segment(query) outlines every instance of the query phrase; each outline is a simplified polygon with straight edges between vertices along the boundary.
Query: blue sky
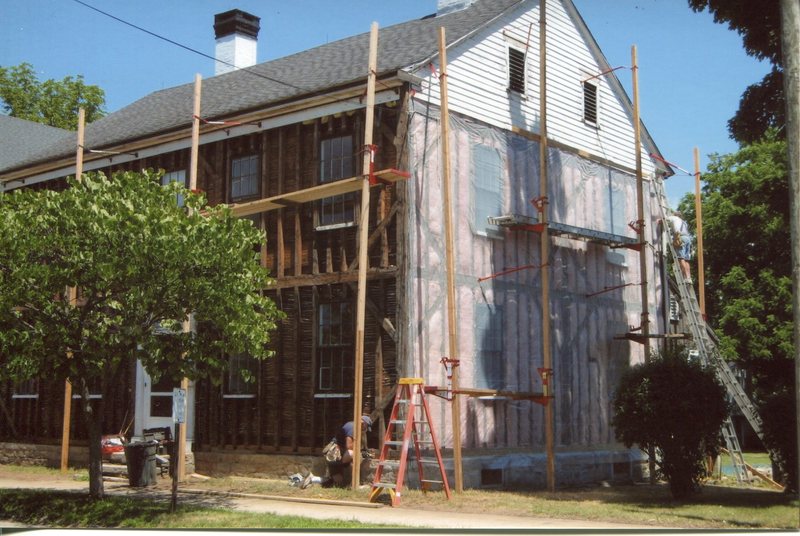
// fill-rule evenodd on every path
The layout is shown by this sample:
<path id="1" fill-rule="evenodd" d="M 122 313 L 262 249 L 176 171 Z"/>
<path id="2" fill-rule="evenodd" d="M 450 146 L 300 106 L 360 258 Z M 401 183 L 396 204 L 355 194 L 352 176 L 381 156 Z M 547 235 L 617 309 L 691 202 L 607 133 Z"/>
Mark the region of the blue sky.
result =
<path id="1" fill-rule="evenodd" d="M 573 0 L 612 66 L 630 66 L 631 45 L 638 46 L 641 116 L 665 158 L 688 170 L 693 170 L 693 147 L 700 147 L 702 169 L 706 169 L 707 154 L 732 152 L 738 147 L 728 136 L 726 124 L 737 108 L 742 91 L 769 71 L 769 66 L 744 55 L 739 35 L 714 22 L 708 13 L 693 13 L 685 0 Z M 87 83 L 99 85 L 106 93 L 108 111 L 113 111 L 153 91 L 192 81 L 196 72 L 206 77 L 213 76 L 213 62 L 103 16 L 71 0 L 0 0 L 0 66 L 10 66 L 26 61 L 33 64 L 42 79 L 83 74 Z M 89 4 L 142 27 L 213 56 L 213 14 L 237 7 L 261 17 L 258 58 L 261 62 L 369 30 L 372 20 L 382 27 L 434 13 L 437 0 L 88 0 Z M 694 191 L 694 177 L 678 175 L 669 179 L 666 188 L 673 205 L 686 191 Z M 622 70 L 617 73 L 630 92 L 630 71 Z"/>

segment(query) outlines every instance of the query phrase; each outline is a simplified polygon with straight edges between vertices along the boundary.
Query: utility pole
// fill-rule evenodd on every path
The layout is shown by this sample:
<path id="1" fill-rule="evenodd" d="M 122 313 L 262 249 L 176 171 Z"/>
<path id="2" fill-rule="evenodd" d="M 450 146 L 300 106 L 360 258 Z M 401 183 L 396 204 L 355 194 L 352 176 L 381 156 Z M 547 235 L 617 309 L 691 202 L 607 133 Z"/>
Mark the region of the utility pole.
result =
<path id="1" fill-rule="evenodd" d="M 788 154 L 790 198 L 790 218 L 792 265 L 794 336 L 795 392 L 798 407 L 800 407 L 800 3 L 796 0 L 780 0 L 781 27 L 784 73 L 784 87 L 786 107 L 786 127 Z M 800 415 L 795 414 L 798 444 L 800 445 Z M 798 460 L 798 472 L 800 475 L 800 460 Z"/>

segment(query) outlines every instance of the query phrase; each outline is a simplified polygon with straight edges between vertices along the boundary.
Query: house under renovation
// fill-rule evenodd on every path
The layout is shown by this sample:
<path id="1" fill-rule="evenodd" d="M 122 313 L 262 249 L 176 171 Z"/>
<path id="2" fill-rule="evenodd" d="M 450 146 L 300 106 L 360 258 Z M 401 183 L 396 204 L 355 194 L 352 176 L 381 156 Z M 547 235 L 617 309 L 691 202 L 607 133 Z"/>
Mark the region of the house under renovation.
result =
<path id="1" fill-rule="evenodd" d="M 549 373 L 557 485 L 630 478 L 640 469 L 641 454 L 615 441 L 610 403 L 619 376 L 629 365 L 644 360 L 644 344 L 630 333 L 642 328 L 642 279 L 648 276 L 647 306 L 652 334 L 667 330 L 665 291 L 656 248 L 643 248 L 651 275 L 640 273 L 640 240 L 633 222 L 643 220 L 647 243 L 659 245 L 660 208 L 652 186 L 671 172 L 642 126 L 643 215 L 637 214 L 636 116 L 631 102 L 571 0 L 546 1 L 546 50 L 540 50 L 540 0 L 439 0 L 437 14 L 379 30 L 372 144 L 365 146 L 365 90 L 368 73 L 369 32 L 264 63 L 254 63 L 259 18 L 235 10 L 216 17 L 218 56 L 240 67 L 202 81 L 198 184 L 212 204 L 227 203 L 267 232 L 261 258 L 276 281 L 268 293 L 286 315 L 273 338 L 274 358 L 261 362 L 239 355 L 230 356 L 230 374 L 219 386 L 204 381 L 190 385 L 187 433 L 198 473 L 270 473 L 275 458 L 314 456 L 353 413 L 358 234 L 362 225 L 369 231 L 362 405 L 376 416 L 387 416 L 399 377 L 417 377 L 446 391 L 455 363 L 460 384 L 472 396 L 459 396 L 460 437 L 453 437 L 452 400 L 430 397 L 432 419 L 446 456 L 456 443 L 464 447 L 464 485 L 543 485 L 545 477 L 545 405 L 508 394 L 541 392 L 546 347 L 553 357 Z M 86 127 L 83 171 L 163 169 L 163 181 L 187 181 L 193 116 L 193 84 L 157 91 Z M 172 425 L 172 384 L 151 383 L 147 371 L 133 364 L 97 387 L 105 433 L 141 435 L 144 429 Z M 63 383 L 40 381 L 0 387 L 0 440 L 10 444 L 59 445 L 62 431 Z M 75 169 L 75 136 L 58 137 L 35 155 L 26 155 L 0 168 L 2 188 L 62 188 Z M 448 269 L 443 196 L 442 108 L 445 95 L 449 109 L 449 170 L 452 198 L 456 357 L 448 350 Z M 372 153 L 375 184 L 370 190 L 369 221 L 359 221 L 361 196 L 352 190 L 335 188 L 371 171 L 362 168 L 364 150 Z M 546 192 L 540 177 L 541 94 L 546 94 Z M 79 448 L 87 436 L 80 419 L 72 418 L 71 443 Z M 549 249 L 542 249 L 541 212 L 547 212 Z M 445 28 L 447 64 L 442 66 L 437 39 Z M 256 383 L 243 383 L 238 373 L 244 367 L 255 373 Z M 546 58 L 546 89 L 540 92 L 542 58 Z M 369 435 L 370 447 L 381 442 L 380 426 Z M 543 273 L 548 278 L 549 302 L 543 303 Z M 448 90 L 443 96 L 441 70 L 446 66 Z M 552 329 L 542 332 L 543 309 Z"/>

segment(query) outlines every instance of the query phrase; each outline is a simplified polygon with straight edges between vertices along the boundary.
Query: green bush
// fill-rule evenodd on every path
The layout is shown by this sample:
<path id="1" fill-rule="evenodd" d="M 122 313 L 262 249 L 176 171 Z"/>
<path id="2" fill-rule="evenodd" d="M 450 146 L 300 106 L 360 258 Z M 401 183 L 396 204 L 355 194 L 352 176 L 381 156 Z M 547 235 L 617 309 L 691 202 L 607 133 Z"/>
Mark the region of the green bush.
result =
<path id="1" fill-rule="evenodd" d="M 658 454 L 656 461 L 661 474 L 669 483 L 672 496 L 677 499 L 686 498 L 698 489 L 705 472 L 704 459 L 707 455 L 716 455 L 719 449 L 721 426 L 728 414 L 725 390 L 712 370 L 695 361 L 687 359 L 685 350 L 678 345 L 661 354 L 654 355 L 649 362 L 636 365 L 625 372 L 620 380 L 613 402 L 614 412 L 613 422 L 617 438 L 630 448 L 634 443 L 647 452 L 652 446 Z"/>
<path id="2" fill-rule="evenodd" d="M 763 422 L 764 438 L 765 445 L 771 450 L 771 458 L 780 474 L 774 476 L 777 480 L 786 486 L 787 493 L 798 493 L 798 453 L 796 419 L 797 413 L 795 392 L 788 389 L 782 389 L 765 398 L 758 407 Z"/>

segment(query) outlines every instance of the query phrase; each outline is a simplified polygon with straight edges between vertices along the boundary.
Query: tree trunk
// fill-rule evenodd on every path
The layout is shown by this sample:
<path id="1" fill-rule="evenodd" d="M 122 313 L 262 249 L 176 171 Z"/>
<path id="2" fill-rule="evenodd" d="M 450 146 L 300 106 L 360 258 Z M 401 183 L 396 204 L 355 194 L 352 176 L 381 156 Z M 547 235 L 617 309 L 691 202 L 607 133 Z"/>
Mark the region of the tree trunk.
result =
<path id="1" fill-rule="evenodd" d="M 81 399 L 84 416 L 88 431 L 89 451 L 89 487 L 90 497 L 95 500 L 104 498 L 102 466 L 101 435 L 101 430 L 92 405 L 88 385 L 85 380 L 81 380 Z"/>

